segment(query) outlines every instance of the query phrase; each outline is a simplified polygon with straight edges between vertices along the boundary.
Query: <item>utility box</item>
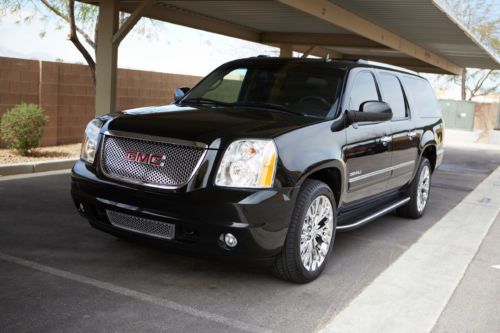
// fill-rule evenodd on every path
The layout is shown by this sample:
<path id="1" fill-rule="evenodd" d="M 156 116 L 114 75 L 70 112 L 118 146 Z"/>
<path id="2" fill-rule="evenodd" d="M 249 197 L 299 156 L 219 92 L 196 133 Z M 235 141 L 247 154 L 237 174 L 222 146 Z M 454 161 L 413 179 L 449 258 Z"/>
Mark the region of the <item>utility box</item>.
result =
<path id="1" fill-rule="evenodd" d="M 474 125 L 475 103 L 468 101 L 444 100 L 438 100 L 442 111 L 444 124 L 446 128 L 451 128 L 472 131 Z"/>

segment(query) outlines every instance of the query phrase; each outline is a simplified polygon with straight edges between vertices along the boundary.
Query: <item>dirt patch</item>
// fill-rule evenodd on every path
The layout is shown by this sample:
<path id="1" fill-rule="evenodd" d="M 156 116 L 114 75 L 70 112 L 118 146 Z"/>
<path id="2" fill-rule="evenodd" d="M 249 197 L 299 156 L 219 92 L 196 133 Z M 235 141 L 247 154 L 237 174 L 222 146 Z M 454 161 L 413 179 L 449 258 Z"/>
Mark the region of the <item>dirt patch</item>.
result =
<path id="1" fill-rule="evenodd" d="M 78 144 L 73 144 L 57 146 L 37 148 L 28 156 L 20 156 L 17 152 L 6 149 L 0 149 L 0 165 L 33 162 L 64 159 L 71 158 L 78 158 L 80 155 L 81 143 L 76 143 Z"/>

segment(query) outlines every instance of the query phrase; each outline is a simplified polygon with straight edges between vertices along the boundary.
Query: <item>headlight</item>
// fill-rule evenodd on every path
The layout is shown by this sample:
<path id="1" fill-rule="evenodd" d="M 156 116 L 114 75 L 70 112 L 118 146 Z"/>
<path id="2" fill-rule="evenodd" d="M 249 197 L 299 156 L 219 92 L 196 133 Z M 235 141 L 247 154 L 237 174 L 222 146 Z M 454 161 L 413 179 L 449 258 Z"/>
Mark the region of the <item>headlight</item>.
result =
<path id="1" fill-rule="evenodd" d="M 85 130 L 85 136 L 84 141 L 82 147 L 81 154 L 80 158 L 86 162 L 91 164 L 94 162 L 95 156 L 97 150 L 99 134 L 100 130 L 103 125 L 102 121 L 98 119 L 93 119 L 87 126 Z"/>
<path id="2" fill-rule="evenodd" d="M 224 154 L 216 176 L 215 184 L 219 186 L 246 188 L 268 188 L 273 186 L 277 157 L 277 153 L 275 145 L 272 140 L 249 140 L 238 140 L 230 144 Z"/>

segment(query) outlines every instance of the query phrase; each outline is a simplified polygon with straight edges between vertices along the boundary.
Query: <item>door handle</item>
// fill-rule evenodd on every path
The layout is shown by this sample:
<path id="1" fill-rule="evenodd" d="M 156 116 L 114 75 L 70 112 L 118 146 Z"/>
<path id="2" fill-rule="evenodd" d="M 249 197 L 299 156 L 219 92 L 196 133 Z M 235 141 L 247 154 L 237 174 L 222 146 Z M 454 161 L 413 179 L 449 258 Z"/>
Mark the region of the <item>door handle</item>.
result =
<path id="1" fill-rule="evenodd" d="M 385 137 L 381 137 L 380 140 L 384 146 L 387 146 L 389 142 L 390 143 L 392 140 L 392 136 L 383 136 Z"/>
<path id="2" fill-rule="evenodd" d="M 417 135 L 416 131 L 411 131 L 407 133 L 407 135 L 411 141 L 414 137 L 418 136 Z"/>

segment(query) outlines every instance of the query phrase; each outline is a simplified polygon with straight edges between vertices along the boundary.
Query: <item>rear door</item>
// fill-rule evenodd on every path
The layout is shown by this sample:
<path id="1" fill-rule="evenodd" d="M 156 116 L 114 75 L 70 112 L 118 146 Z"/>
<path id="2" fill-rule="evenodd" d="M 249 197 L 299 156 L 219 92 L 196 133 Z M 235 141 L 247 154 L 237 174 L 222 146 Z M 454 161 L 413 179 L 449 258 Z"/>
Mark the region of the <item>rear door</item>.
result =
<path id="1" fill-rule="evenodd" d="M 348 171 L 348 189 L 344 198 L 345 204 L 384 192 L 386 188 L 386 183 L 391 173 L 390 138 L 390 126 L 388 121 L 383 122 L 357 123 L 348 126 L 346 130 L 347 147 L 343 150 Z M 343 107 L 343 110 L 359 110 L 359 106 L 365 101 L 374 100 L 380 100 L 380 96 L 373 72 L 364 68 L 357 68 L 350 71 Z"/>
<path id="2" fill-rule="evenodd" d="M 417 133 L 415 129 L 415 122 L 412 120 L 408 102 L 402 85 L 396 73 L 389 71 L 377 70 L 377 76 L 381 89 L 382 100 L 388 103 L 391 107 L 393 113 L 393 117 L 390 123 L 392 143 L 391 152 L 391 161 L 392 173 L 387 185 L 387 190 L 401 187 L 409 182 L 413 173 L 417 159 L 418 151 L 418 144 Z"/>

